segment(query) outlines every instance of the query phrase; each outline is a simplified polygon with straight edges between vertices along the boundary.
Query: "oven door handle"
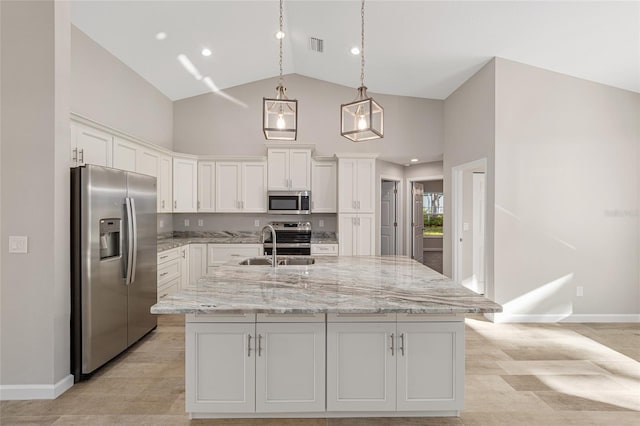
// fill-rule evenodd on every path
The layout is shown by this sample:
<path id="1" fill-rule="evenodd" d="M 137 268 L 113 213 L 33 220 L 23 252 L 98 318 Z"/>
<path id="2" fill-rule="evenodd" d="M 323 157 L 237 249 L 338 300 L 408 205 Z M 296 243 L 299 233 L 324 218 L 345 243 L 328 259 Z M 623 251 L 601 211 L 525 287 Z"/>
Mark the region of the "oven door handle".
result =
<path id="1" fill-rule="evenodd" d="M 308 243 L 277 243 L 276 246 L 277 249 L 284 248 L 310 248 L 312 244 Z M 273 248 L 273 243 L 264 243 L 263 246 L 265 248 Z"/>

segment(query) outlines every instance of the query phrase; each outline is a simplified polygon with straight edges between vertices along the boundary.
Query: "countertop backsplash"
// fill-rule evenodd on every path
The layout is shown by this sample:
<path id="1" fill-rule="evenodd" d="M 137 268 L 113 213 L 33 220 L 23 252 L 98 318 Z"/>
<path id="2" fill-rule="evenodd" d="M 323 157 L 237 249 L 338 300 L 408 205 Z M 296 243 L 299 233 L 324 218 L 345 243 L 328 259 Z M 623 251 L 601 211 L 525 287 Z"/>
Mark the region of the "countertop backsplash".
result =
<path id="1" fill-rule="evenodd" d="M 176 213 L 171 216 L 173 221 L 172 230 L 178 232 L 185 231 L 206 232 L 236 230 L 251 230 L 259 233 L 263 226 L 271 222 L 291 221 L 289 222 L 310 221 L 314 232 L 331 232 L 335 233 L 337 228 L 337 214 L 286 215 L 275 215 L 243 213 Z M 199 226 L 199 221 L 202 221 L 202 226 Z M 168 215 L 160 215 L 157 217 L 164 216 L 170 216 Z M 166 226 L 162 231 L 167 231 Z M 188 226 L 184 223 L 188 220 Z M 322 220 L 323 227 L 320 226 Z M 258 226 L 255 225 L 258 220 Z"/>

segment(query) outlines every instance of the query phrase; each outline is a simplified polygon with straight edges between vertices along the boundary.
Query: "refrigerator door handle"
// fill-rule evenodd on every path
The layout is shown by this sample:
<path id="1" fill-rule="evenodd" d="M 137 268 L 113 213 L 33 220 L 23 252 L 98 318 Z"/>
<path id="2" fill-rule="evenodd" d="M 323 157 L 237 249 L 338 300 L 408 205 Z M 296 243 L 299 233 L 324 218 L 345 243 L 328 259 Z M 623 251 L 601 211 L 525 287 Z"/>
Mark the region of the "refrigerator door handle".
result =
<path id="1" fill-rule="evenodd" d="M 130 283 L 134 283 L 135 279 L 137 264 L 138 233 L 136 216 L 135 199 L 130 197 L 131 212 L 131 216 L 133 227 L 133 245 L 131 277 Z"/>
<path id="2" fill-rule="evenodd" d="M 127 234 L 127 244 L 126 269 L 125 284 L 128 285 L 131 283 L 132 279 L 131 279 L 133 267 L 133 255 L 134 251 L 133 243 L 134 233 L 133 229 L 132 210 L 130 198 L 126 197 L 125 200 L 126 212 Z"/>

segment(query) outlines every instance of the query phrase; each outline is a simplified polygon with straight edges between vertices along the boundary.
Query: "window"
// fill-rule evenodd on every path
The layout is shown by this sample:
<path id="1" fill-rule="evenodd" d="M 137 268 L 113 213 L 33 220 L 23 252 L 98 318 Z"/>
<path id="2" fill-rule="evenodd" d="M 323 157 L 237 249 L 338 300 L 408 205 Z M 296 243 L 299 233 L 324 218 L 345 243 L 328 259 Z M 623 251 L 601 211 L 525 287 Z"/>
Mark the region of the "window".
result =
<path id="1" fill-rule="evenodd" d="M 425 192 L 423 196 L 424 233 L 425 236 L 443 236 L 443 212 L 444 204 L 442 192 Z"/>

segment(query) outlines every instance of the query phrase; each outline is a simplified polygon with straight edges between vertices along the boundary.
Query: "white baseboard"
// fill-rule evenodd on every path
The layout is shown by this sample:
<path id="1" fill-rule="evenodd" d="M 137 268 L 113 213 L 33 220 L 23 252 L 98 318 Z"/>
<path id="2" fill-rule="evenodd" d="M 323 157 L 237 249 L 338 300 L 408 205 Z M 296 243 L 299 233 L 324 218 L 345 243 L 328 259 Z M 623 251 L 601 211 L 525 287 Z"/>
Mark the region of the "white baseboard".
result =
<path id="1" fill-rule="evenodd" d="M 74 385 L 74 379 L 73 375 L 68 375 L 55 384 L 49 385 L 0 385 L 0 400 L 23 400 L 46 399 L 55 399 Z"/>
<path id="2" fill-rule="evenodd" d="M 495 313 L 491 315 L 486 315 L 489 320 L 496 323 L 554 323 L 558 322 L 577 323 L 620 323 L 635 323 L 640 322 L 640 314 L 549 314 L 521 314 L 499 313 Z"/>

